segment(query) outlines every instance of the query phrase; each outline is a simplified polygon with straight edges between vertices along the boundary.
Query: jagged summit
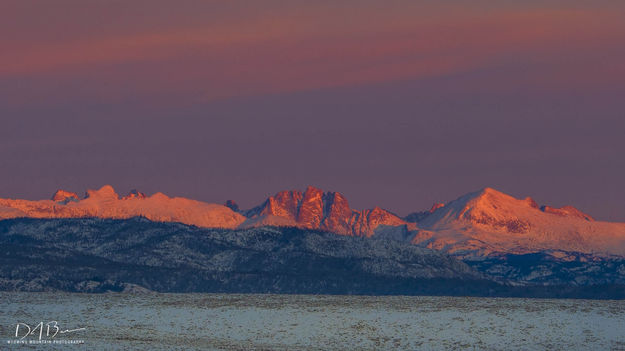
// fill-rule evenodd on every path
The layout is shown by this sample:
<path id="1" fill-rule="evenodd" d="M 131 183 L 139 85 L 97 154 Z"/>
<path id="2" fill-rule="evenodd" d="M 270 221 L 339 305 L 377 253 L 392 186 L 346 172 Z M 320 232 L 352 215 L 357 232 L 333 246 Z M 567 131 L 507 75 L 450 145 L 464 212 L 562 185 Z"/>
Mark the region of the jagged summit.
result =
<path id="1" fill-rule="evenodd" d="M 77 194 L 73 192 L 65 191 L 66 190 L 58 189 L 53 195 L 51 199 L 53 201 L 57 202 L 66 203 L 70 201 L 79 201 L 79 198 Z"/>
<path id="2" fill-rule="evenodd" d="M 281 191 L 270 197 L 260 205 L 244 212 L 249 219 L 247 225 L 288 225 L 311 229 L 320 229 L 345 235 L 364 236 L 372 236 L 380 225 L 399 226 L 409 224 L 390 212 L 377 207 L 371 210 L 357 211 L 350 208 L 348 201 L 340 192 L 325 192 L 321 189 L 309 185 L 304 192 L 296 190 Z"/>
<path id="3" fill-rule="evenodd" d="M 443 203 L 434 203 L 428 212 L 431 213 L 432 213 L 438 209 L 443 207 L 446 205 Z"/>
<path id="4" fill-rule="evenodd" d="M 146 195 L 136 189 L 132 189 L 127 195 L 122 198 L 123 200 L 138 199 L 145 199 L 146 197 Z"/>

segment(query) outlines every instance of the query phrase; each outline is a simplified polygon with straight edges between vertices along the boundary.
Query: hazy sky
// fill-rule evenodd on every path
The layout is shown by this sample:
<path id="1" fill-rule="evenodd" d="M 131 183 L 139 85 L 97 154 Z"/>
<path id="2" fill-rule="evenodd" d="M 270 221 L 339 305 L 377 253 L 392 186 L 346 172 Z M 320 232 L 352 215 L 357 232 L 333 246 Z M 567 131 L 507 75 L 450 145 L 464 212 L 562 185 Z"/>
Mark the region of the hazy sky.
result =
<path id="1" fill-rule="evenodd" d="M 58 188 L 79 192 L 111 183 L 121 194 L 133 188 L 220 203 L 233 198 L 245 209 L 282 189 L 302 189 L 309 184 L 344 193 L 356 209 L 378 205 L 402 215 L 489 185 L 518 197 L 533 196 L 540 204 L 573 205 L 600 219 L 625 221 L 625 1 L 369 1 L 365 0 L 267 1 L 47 1 L 3 0 L 0 9 L 0 197 L 47 198 Z"/>

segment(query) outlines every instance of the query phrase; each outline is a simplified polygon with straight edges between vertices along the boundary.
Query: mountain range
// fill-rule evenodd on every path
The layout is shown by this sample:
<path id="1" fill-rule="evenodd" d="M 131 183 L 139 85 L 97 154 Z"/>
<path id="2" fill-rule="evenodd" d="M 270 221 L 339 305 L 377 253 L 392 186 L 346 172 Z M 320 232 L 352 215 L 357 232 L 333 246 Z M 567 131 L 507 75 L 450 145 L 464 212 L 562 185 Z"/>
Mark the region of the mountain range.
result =
<path id="1" fill-rule="evenodd" d="M 49 200 L 39 201 L 0 199 L 0 239 L 3 249 L 0 274 L 0 290 L 42 290 L 97 291 L 139 289 L 188 292 L 192 291 L 407 294 L 462 294 L 519 296 L 625 297 L 625 223 L 602 222 L 570 206 L 559 208 L 538 205 L 532 198 L 518 199 L 490 188 L 467 194 L 445 204 L 435 204 L 428 210 L 415 212 L 403 217 L 378 207 L 364 210 L 352 209 L 342 194 L 309 187 L 303 192 L 296 190 L 279 192 L 251 209 L 241 210 L 232 199 L 222 206 L 158 193 L 149 196 L 135 190 L 122 197 L 109 185 L 96 190 L 90 190 L 81 198 L 75 193 L 59 189 Z M 50 263 L 61 269 L 53 274 L 45 270 Z M 558 296 L 559 289 L 568 293 Z"/>
<path id="2" fill-rule="evenodd" d="M 520 255 L 547 251 L 554 257 L 566 258 L 569 251 L 604 258 L 625 256 L 625 223 L 598 222 L 591 216 L 571 206 L 556 208 L 545 205 L 539 206 L 532 198 L 518 199 L 488 187 L 465 195 L 445 204 L 434 204 L 429 211 L 416 212 L 403 217 L 378 207 L 371 209 L 357 210 L 350 208 L 348 201 L 342 194 L 309 187 L 303 192 L 296 190 L 278 192 L 253 208 L 241 211 L 233 200 L 223 205 L 207 203 L 179 197 L 172 198 L 160 193 L 149 196 L 135 190 L 124 196 L 119 196 L 111 186 L 107 185 L 97 190 L 88 190 L 82 199 L 75 193 L 59 189 L 50 200 L 31 201 L 25 200 L 0 199 L 0 219 L 17 218 L 83 218 L 90 217 L 124 219 L 140 216 L 157 222 L 177 222 L 207 228 L 247 228 L 271 226 L 320 230 L 342 235 L 391 239 L 410 242 L 416 245 L 445 252 L 466 259 L 492 258 L 510 254 Z"/>

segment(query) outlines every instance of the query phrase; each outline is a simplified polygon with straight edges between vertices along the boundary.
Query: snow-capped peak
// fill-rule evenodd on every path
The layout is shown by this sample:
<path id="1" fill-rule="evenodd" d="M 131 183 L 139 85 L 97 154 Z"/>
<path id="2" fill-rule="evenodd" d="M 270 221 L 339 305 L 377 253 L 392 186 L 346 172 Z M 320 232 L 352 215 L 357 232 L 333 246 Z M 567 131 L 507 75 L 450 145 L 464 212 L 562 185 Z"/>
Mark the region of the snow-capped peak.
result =
<path id="1" fill-rule="evenodd" d="M 115 192 L 114 188 L 110 185 L 104 185 L 99 189 L 95 190 L 91 189 L 87 190 L 85 197 L 85 199 L 90 198 L 104 198 L 119 199 L 119 195 Z"/>
<path id="2" fill-rule="evenodd" d="M 479 191 L 462 196 L 439 209 L 418 223 L 422 231 L 412 241 L 416 243 L 422 243 L 451 252 L 477 252 L 482 255 L 490 251 L 523 253 L 546 249 L 557 249 L 581 252 L 608 252 L 625 254 L 625 224 L 619 223 L 593 222 L 593 218 L 570 206 L 557 209 L 547 206 L 539 207 L 532 198 L 518 199 L 491 188 L 485 188 Z"/>

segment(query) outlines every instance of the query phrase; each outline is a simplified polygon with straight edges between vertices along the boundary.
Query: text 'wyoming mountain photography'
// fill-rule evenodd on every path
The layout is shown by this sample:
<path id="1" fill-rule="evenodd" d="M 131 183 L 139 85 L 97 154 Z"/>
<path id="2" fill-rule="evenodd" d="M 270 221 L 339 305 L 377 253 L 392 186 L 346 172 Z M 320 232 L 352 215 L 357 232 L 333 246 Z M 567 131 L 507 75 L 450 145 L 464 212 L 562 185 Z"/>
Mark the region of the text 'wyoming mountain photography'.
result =
<path id="1" fill-rule="evenodd" d="M 154 0 L 150 1 L 5 0 L 0 2 L 0 161 L 0 349 L 127 350 L 625 350 L 625 186 L 625 3 L 610 1 L 410 1 Z"/>

